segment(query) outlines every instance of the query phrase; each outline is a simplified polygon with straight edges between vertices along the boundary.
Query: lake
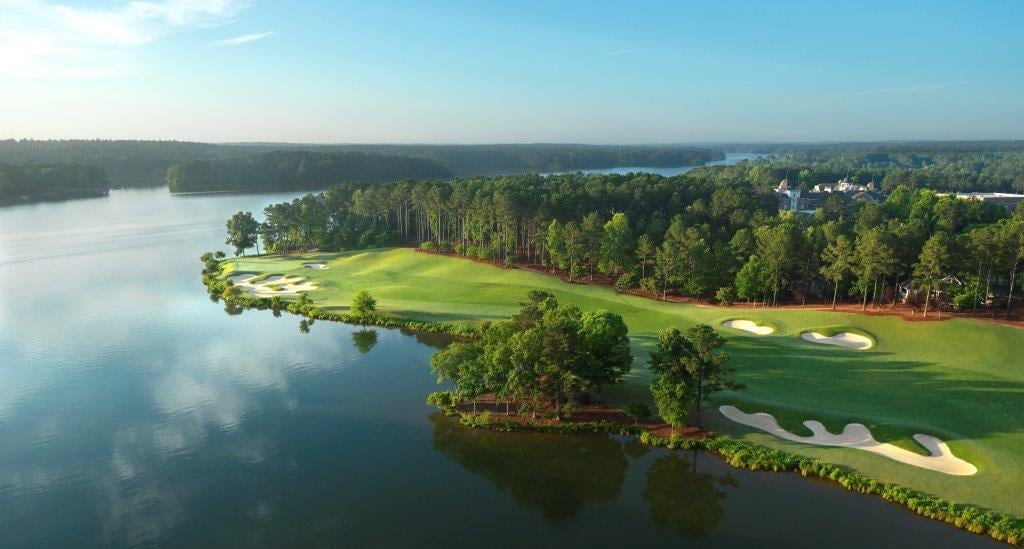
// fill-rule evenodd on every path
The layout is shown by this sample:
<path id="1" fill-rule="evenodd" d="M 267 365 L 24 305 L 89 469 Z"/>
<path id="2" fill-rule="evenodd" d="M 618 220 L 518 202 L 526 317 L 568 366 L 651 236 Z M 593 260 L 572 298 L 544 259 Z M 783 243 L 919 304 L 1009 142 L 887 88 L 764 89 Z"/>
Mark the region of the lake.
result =
<path id="1" fill-rule="evenodd" d="M 706 546 L 995 546 L 995 542 L 913 514 L 879 500 L 796 475 L 735 470 L 709 454 L 651 449 L 621 437 L 507 434 L 465 429 L 424 404 L 425 395 L 437 387 L 428 370 L 433 339 L 318 321 L 303 334 L 296 316 L 254 310 L 231 316 L 208 298 L 199 278 L 199 254 L 223 246 L 224 220 L 237 209 L 253 211 L 296 194 L 171 196 L 165 189 L 111 191 L 109 197 L 0 208 L 0 546 L 40 547 L 157 545 L 164 546 L 551 546 L 555 545 Z"/>
<path id="2" fill-rule="evenodd" d="M 643 172 L 656 174 L 667 177 L 683 174 L 701 166 L 655 167 L 631 166 L 622 166 L 618 167 L 577 170 L 566 172 L 553 172 L 556 173 L 574 173 L 579 172 L 585 174 L 622 174 Z M 708 162 L 705 166 L 730 165 L 734 165 L 745 160 L 754 160 L 765 155 L 754 153 L 725 153 L 725 159 Z M 551 173 L 543 173 L 539 175 L 551 175 Z"/>

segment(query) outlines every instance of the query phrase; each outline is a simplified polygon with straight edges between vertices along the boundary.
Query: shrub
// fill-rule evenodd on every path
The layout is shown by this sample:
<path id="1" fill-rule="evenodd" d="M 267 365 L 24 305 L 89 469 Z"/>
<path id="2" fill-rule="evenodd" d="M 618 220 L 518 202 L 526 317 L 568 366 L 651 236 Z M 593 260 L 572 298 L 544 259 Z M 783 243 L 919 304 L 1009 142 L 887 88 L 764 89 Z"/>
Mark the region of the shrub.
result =
<path id="1" fill-rule="evenodd" d="M 441 391 L 437 392 L 432 392 L 428 394 L 426 401 L 427 405 L 432 405 L 442 410 L 450 410 L 456 405 L 458 400 L 455 394 L 450 391 Z"/>
<path id="2" fill-rule="evenodd" d="M 419 246 L 420 250 L 427 252 L 432 252 L 436 250 L 437 246 L 431 241 L 424 241 Z"/>
<path id="3" fill-rule="evenodd" d="M 466 246 L 465 246 L 461 244 L 455 244 L 454 249 L 455 253 L 459 255 L 465 255 L 466 251 Z"/>
<path id="4" fill-rule="evenodd" d="M 645 291 L 654 293 L 658 293 L 660 290 L 658 282 L 654 277 L 644 277 L 640 282 L 640 288 Z"/>
<path id="5" fill-rule="evenodd" d="M 651 416 L 651 409 L 643 403 L 634 402 L 628 405 L 624 409 L 625 413 L 636 422 L 641 419 L 645 419 Z"/>
<path id="6" fill-rule="evenodd" d="M 719 288 L 716 293 L 715 298 L 721 305 L 728 306 L 732 305 L 736 301 L 737 297 L 736 291 L 731 285 Z"/>
<path id="7" fill-rule="evenodd" d="M 471 245 L 466 247 L 465 252 L 466 257 L 477 257 L 479 251 L 479 247 Z"/>
<path id="8" fill-rule="evenodd" d="M 637 285 L 638 278 L 636 274 L 631 272 L 627 272 L 623 274 L 616 280 L 615 285 L 616 290 L 623 292 L 627 292 L 631 289 L 635 288 Z"/>
<path id="9" fill-rule="evenodd" d="M 481 260 L 490 260 L 493 256 L 493 250 L 488 247 L 481 247 L 477 249 L 476 257 Z"/>

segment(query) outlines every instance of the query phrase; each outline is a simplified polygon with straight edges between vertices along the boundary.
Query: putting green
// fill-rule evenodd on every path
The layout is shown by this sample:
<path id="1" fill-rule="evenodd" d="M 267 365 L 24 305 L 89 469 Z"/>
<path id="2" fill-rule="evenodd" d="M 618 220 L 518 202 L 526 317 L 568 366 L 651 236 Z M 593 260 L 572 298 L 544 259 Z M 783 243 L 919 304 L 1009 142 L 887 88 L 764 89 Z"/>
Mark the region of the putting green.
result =
<path id="1" fill-rule="evenodd" d="M 878 480 L 896 483 L 954 500 L 1024 516 L 1024 335 L 1024 330 L 976 321 L 908 322 L 896 317 L 797 309 L 731 308 L 667 303 L 621 294 L 604 287 L 565 283 L 549 276 L 518 269 L 504 269 L 455 258 L 418 253 L 406 248 L 329 254 L 308 254 L 227 261 L 228 274 L 253 273 L 303 276 L 319 288 L 308 295 L 325 310 L 344 312 L 354 292 L 367 288 L 385 313 L 429 321 L 475 322 L 507 318 L 530 289 L 544 288 L 561 300 L 588 309 L 606 308 L 620 313 L 629 326 L 636 361 L 625 385 L 607 391 L 607 399 L 617 403 L 649 399 L 647 358 L 661 328 L 707 323 L 729 338 L 726 348 L 746 390 L 716 395 L 715 404 L 704 411 L 706 425 L 735 437 L 852 467 Z M 835 433 L 848 423 L 863 423 L 877 439 L 926 455 L 926 450 L 911 437 L 922 432 L 945 440 L 956 454 L 979 468 L 976 476 L 955 477 L 898 463 L 877 455 L 846 448 L 812 446 L 788 441 L 729 420 L 717 413 L 717 404 L 733 404 L 746 413 L 767 412 L 775 416 L 782 427 L 797 435 L 812 435 L 802 422 L 808 419 L 818 420 Z M 849 331 L 870 334 L 876 345 L 864 351 L 806 342 L 799 335 L 808 329 L 828 334 Z M 758 336 L 721 327 L 724 321 L 741 318 L 777 328 L 774 334 Z M 328 269 L 305 269 L 303 263 L 324 263 Z"/>

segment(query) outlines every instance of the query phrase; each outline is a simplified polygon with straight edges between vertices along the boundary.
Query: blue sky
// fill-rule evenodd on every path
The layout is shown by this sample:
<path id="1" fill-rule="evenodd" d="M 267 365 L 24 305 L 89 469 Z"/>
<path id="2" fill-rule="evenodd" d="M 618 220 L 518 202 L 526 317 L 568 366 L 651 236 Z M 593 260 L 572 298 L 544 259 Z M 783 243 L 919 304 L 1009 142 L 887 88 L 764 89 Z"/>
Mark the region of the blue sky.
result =
<path id="1" fill-rule="evenodd" d="M 1018 0 L 965 2 L 435 2 L 282 2 L 230 0 L 59 3 L 34 0 L 0 0 L 0 138 L 130 138 L 232 141 L 489 143 L 498 142 L 648 143 L 757 140 L 1024 139 L 1024 4 Z"/>

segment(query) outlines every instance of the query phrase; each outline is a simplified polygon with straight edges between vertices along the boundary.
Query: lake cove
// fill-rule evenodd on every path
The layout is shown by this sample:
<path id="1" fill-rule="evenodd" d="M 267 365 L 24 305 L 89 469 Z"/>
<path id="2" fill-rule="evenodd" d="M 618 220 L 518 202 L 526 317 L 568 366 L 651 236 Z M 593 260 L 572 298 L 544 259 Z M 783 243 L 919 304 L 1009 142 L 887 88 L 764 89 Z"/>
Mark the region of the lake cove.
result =
<path id="1" fill-rule="evenodd" d="M 913 514 L 881 500 L 794 475 L 737 470 L 712 455 L 644 447 L 622 437 L 502 433 L 466 428 L 423 403 L 427 392 L 438 390 L 427 364 L 440 340 L 389 330 L 318 321 L 303 334 L 296 316 L 252 310 L 229 316 L 222 303 L 211 303 L 198 279 L 198 252 L 222 246 L 225 217 L 240 209 L 256 211 L 294 195 L 199 196 L 171 197 L 165 190 L 113 191 L 105 198 L 20 206 L 0 211 L 0 442 L 0 526 L 5 546 L 140 545 L 440 545 L 458 539 L 502 540 L 506 545 L 643 543 L 651 546 L 864 545 L 900 540 L 901 544 L 968 547 L 997 546 L 993 541 Z M 855 352 L 803 342 L 793 335 L 794 350 L 867 359 L 891 344 L 883 335 L 877 349 Z M 306 260 L 330 265 L 324 270 L 296 266 L 298 276 L 311 280 L 336 270 L 333 261 Z M 398 300 L 377 296 L 392 311 Z M 784 325 L 788 337 L 802 327 Z M 325 286 L 313 292 L 347 291 Z M 775 335 L 748 338 L 761 343 Z"/>
<path id="2" fill-rule="evenodd" d="M 916 467 L 855 449 L 819 446 L 789 441 L 714 413 L 705 414 L 713 430 L 778 449 L 851 467 L 874 479 L 1006 513 L 1023 515 L 1024 505 L 1017 488 L 1024 484 L 1024 469 L 1012 465 L 1024 458 L 1024 438 L 1017 426 L 1024 421 L 1024 409 L 1019 405 L 1024 389 L 1024 366 L 1018 359 L 1024 352 L 1024 330 L 962 319 L 926 323 L 905 321 L 896 317 L 813 310 L 722 307 L 683 305 L 616 293 L 605 286 L 566 283 L 556 278 L 522 269 L 504 269 L 458 258 L 398 248 L 331 254 L 325 253 L 238 259 L 225 262 L 227 276 L 263 273 L 304 276 L 321 289 L 307 293 L 315 304 L 327 312 L 345 314 L 352 295 L 361 288 L 371 291 L 383 313 L 428 322 L 470 323 L 507 318 L 530 289 L 542 288 L 555 294 L 559 301 L 590 310 L 605 308 L 620 313 L 628 325 L 636 359 L 624 387 L 609 387 L 604 396 L 617 405 L 647 398 L 647 355 L 662 328 L 674 325 L 684 328 L 700 322 L 716 326 L 739 317 L 776 330 L 768 335 L 746 334 L 724 328 L 732 364 L 748 389 L 737 393 L 723 393 L 714 405 L 733 404 L 746 411 L 771 413 L 783 428 L 796 435 L 812 435 L 802 422 L 818 420 L 832 433 L 840 433 L 848 423 L 862 423 L 877 440 L 925 456 L 930 454 L 913 436 L 919 433 L 942 439 L 956 456 L 977 467 L 978 473 L 965 478 Z M 873 343 L 870 349 L 854 349 L 805 341 L 804 332 L 869 334 Z M 301 265 L 311 262 L 322 263 L 330 268 L 313 271 Z"/>

